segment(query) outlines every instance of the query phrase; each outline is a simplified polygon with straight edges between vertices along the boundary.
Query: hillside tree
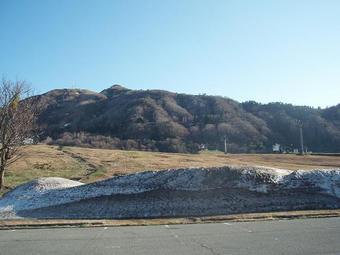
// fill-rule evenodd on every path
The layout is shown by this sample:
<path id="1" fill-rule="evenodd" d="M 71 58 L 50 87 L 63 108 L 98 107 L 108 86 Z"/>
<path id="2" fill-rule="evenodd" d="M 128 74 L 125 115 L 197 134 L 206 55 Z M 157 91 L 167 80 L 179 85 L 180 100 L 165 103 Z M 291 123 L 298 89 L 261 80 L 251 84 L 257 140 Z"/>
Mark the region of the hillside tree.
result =
<path id="1" fill-rule="evenodd" d="M 35 121 L 38 113 L 38 102 L 37 98 L 31 97 L 31 90 L 25 81 L 18 81 L 14 82 L 4 79 L 3 78 L 0 87 L 0 189 L 4 189 L 4 184 L 5 172 L 9 164 L 15 161 L 18 156 L 18 149 L 33 137 L 33 133 L 35 125 Z"/>

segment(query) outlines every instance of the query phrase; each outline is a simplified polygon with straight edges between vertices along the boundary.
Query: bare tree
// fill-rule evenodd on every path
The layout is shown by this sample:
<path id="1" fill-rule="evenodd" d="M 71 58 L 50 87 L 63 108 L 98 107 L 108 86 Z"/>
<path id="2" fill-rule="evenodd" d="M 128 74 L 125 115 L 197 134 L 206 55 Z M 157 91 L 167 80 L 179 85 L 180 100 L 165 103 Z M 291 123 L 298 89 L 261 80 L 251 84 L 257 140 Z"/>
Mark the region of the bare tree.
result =
<path id="1" fill-rule="evenodd" d="M 32 97 L 30 87 L 23 81 L 18 81 L 14 82 L 4 79 L 3 79 L 0 85 L 0 190 L 4 187 L 4 176 L 7 166 L 14 160 L 20 146 L 24 144 L 28 139 L 32 138 L 36 118 L 38 111 L 38 102 L 36 98 Z"/>

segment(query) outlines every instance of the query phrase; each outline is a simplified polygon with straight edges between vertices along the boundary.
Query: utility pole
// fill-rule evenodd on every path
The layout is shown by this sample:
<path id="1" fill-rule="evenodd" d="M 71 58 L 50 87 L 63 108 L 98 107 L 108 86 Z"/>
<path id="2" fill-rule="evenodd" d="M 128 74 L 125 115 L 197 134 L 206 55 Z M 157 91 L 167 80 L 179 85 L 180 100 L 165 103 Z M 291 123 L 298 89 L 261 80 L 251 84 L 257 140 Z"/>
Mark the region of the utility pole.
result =
<path id="1" fill-rule="evenodd" d="M 300 141 L 301 151 L 301 155 L 305 154 L 304 153 L 304 146 L 303 135 L 303 131 L 302 127 L 303 129 L 303 124 L 301 120 L 299 120 L 298 123 L 299 128 L 300 132 Z"/>
<path id="2" fill-rule="evenodd" d="M 224 153 L 227 154 L 227 135 L 225 135 L 224 138 Z"/>

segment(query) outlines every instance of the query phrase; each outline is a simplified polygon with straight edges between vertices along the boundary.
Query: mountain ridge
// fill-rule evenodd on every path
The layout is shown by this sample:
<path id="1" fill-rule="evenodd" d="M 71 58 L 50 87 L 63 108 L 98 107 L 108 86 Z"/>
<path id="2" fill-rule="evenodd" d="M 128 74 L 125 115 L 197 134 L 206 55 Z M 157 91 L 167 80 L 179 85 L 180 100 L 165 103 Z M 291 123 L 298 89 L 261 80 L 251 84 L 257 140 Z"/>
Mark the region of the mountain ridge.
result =
<path id="1" fill-rule="evenodd" d="M 196 152 L 202 146 L 211 149 L 224 149 L 223 137 L 227 135 L 229 152 L 269 152 L 273 143 L 281 143 L 286 150 L 292 150 L 299 147 L 299 134 L 297 124 L 298 120 L 303 120 L 306 145 L 310 150 L 330 152 L 340 151 L 340 104 L 335 106 L 323 109 L 306 106 L 296 106 L 279 102 L 264 104 L 251 101 L 240 103 L 232 99 L 220 96 L 194 95 L 171 92 L 163 90 L 132 90 L 116 84 L 100 92 L 78 89 L 58 89 L 50 91 L 38 96 L 45 106 L 38 120 L 39 125 L 43 132 L 43 139 L 48 138 L 48 142 L 66 145 L 75 145 L 95 147 L 131 149 L 178 152 Z"/>

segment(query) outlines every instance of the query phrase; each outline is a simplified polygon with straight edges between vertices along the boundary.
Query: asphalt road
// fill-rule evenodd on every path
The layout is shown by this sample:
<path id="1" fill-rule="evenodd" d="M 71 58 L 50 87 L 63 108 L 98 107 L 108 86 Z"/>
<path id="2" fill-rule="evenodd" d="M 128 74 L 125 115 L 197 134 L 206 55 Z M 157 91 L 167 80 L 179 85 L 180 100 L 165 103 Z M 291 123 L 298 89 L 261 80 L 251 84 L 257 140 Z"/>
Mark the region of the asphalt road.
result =
<path id="1" fill-rule="evenodd" d="M 143 254 L 147 255 L 158 254 L 178 254 L 193 255 L 206 254 L 210 255 L 219 254 L 258 254 L 262 255 L 271 254 L 340 254 L 340 218 L 326 218 L 322 219 L 307 219 L 238 223 L 224 223 L 185 225 L 140 226 L 136 227 L 82 228 L 49 229 L 31 230 L 0 230 L 0 255 L 6 255 L 75 254 L 85 255 L 90 254 Z"/>

